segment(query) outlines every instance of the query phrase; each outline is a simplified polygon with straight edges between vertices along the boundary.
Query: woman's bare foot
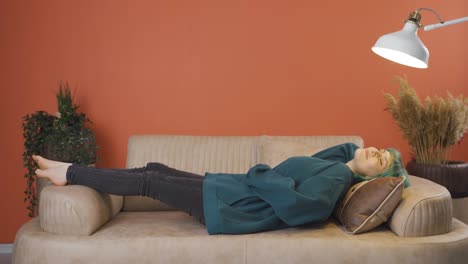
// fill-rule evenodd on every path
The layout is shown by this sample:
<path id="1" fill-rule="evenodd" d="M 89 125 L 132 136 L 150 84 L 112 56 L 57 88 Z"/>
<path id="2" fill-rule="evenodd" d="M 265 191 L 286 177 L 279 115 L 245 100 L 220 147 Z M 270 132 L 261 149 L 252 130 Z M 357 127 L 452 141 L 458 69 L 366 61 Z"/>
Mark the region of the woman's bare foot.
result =
<path id="1" fill-rule="evenodd" d="M 68 168 L 71 164 L 69 165 L 64 165 L 50 168 L 46 169 L 37 169 L 35 172 L 38 177 L 48 179 L 54 183 L 54 184 L 59 186 L 63 186 L 67 184 L 66 175 L 67 170 Z"/>
<path id="2" fill-rule="evenodd" d="M 71 165 L 71 163 L 68 163 L 51 160 L 45 158 L 39 155 L 32 155 L 32 159 L 38 164 L 40 169 L 43 170 L 55 167 L 63 166 L 67 165 Z"/>

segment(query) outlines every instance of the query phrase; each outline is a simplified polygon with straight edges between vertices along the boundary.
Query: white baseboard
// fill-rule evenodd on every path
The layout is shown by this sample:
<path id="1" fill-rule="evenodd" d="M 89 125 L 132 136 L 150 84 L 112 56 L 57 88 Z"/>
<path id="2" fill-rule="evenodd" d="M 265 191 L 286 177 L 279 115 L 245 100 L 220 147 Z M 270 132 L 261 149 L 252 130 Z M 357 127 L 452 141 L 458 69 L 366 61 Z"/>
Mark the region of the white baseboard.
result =
<path id="1" fill-rule="evenodd" d="M 12 253 L 13 244 L 0 244 L 0 254 L 8 254 Z"/>

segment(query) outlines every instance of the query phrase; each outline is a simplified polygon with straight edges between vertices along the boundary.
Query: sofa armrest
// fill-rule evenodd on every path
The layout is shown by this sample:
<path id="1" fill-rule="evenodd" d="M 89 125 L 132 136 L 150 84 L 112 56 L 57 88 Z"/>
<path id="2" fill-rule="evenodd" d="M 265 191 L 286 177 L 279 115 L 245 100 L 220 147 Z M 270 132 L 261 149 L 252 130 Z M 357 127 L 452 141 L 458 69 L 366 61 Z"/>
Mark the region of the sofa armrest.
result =
<path id="1" fill-rule="evenodd" d="M 107 222 L 122 209 L 123 200 L 122 196 L 104 194 L 85 186 L 79 185 L 73 185 L 59 186 L 51 185 L 44 188 L 41 193 L 39 204 L 39 218 L 41 227 L 46 232 L 63 235 L 90 235 Z"/>
<path id="2" fill-rule="evenodd" d="M 453 206 L 451 196 L 448 190 L 444 187 L 426 179 L 414 176 L 410 176 L 411 186 L 405 189 L 401 201 L 395 210 L 392 216 L 387 223 L 390 229 L 399 236 L 406 237 L 431 236 L 436 235 L 445 234 L 451 231 L 451 226 L 453 215 Z"/>

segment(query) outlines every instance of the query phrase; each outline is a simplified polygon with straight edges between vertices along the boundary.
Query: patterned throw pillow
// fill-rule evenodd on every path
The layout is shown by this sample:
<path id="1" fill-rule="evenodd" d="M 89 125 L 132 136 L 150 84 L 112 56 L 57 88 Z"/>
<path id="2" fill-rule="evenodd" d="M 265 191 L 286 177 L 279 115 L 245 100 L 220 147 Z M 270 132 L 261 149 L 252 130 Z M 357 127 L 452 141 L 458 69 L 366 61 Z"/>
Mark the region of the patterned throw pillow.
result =
<path id="1" fill-rule="evenodd" d="M 346 232 L 352 234 L 357 234 L 365 232 L 377 227 L 388 220 L 400 201 L 403 193 L 405 176 L 389 177 L 377 178 L 361 182 L 352 186 L 348 191 L 345 197 L 339 202 L 334 211 L 334 215 L 341 223 L 344 227 Z"/>

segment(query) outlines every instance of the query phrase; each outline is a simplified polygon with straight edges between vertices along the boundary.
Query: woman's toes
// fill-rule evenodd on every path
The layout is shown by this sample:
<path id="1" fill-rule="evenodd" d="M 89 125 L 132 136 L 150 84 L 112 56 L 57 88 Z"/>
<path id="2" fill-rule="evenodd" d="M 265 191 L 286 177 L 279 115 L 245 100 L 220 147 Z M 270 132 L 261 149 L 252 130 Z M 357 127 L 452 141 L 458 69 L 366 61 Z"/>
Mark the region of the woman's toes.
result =
<path id="1" fill-rule="evenodd" d="M 45 171 L 41 169 L 36 169 L 35 172 L 36 175 L 41 178 L 48 178 L 46 175 Z"/>
<path id="2" fill-rule="evenodd" d="M 35 160 L 39 167 L 39 168 L 43 170 L 62 166 L 71 165 L 71 163 L 69 163 L 57 161 L 47 159 L 39 155 L 33 155 L 33 159 Z"/>
<path id="3" fill-rule="evenodd" d="M 54 165 L 50 160 L 46 159 L 39 155 L 33 155 L 33 159 L 35 160 L 39 167 L 39 168 L 43 170 L 51 168 Z"/>
<path id="4" fill-rule="evenodd" d="M 37 155 L 32 155 L 32 159 L 36 162 L 40 169 L 47 169 L 47 166 L 44 165 L 42 160 L 44 159 L 41 156 Z"/>

